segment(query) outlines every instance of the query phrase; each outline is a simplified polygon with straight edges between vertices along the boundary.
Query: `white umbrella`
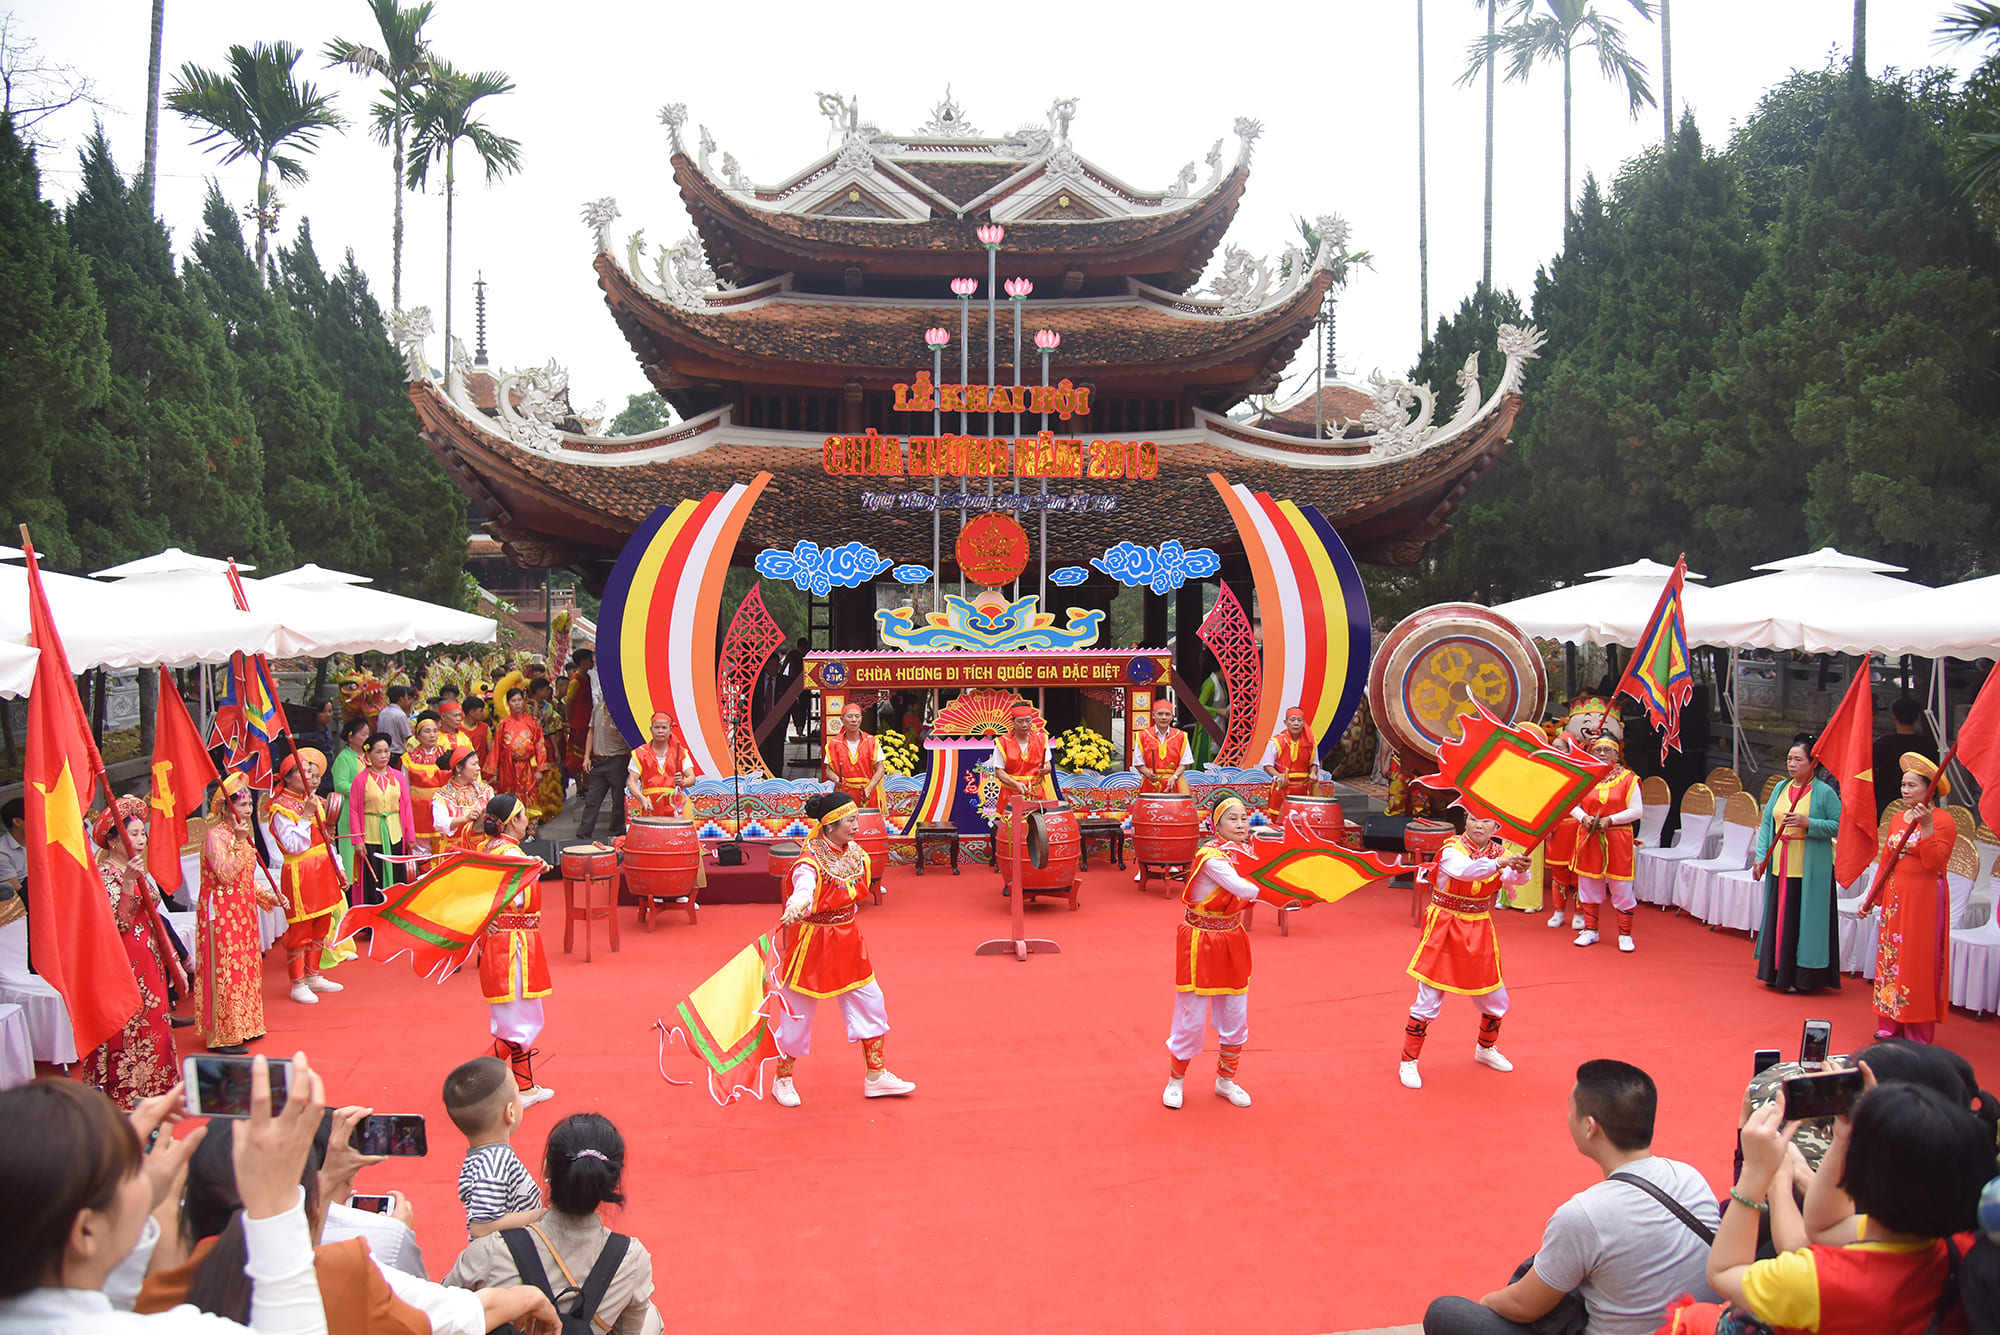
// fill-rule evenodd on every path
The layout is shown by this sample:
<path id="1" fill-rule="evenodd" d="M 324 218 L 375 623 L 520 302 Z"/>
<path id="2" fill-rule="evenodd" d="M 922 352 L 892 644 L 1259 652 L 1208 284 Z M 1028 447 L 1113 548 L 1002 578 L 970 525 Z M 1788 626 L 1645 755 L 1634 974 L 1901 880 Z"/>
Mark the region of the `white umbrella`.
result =
<path id="1" fill-rule="evenodd" d="M 1847 555 L 1832 548 L 1754 567 L 1772 573 L 1713 588 L 1698 604 L 1690 602 L 1686 621 L 1690 645 L 1832 652 L 1831 647 L 1807 637 L 1806 626 L 1847 614 L 1852 608 L 1923 590 L 1926 586 L 1890 577 L 1905 568 Z"/>
<path id="2" fill-rule="evenodd" d="M 1871 651 L 1891 655 L 1911 654 L 1931 658 L 1954 657 L 1964 659 L 2000 656 L 2000 574 L 1936 588 L 1910 592 L 1808 621 L 1805 635 L 1819 651 L 1857 654 Z"/>
<path id="3" fill-rule="evenodd" d="M 133 576 L 171 574 L 190 572 L 222 574 L 229 570 L 230 562 L 188 553 L 176 547 L 170 547 L 157 554 L 92 573 L 94 578 L 121 578 Z M 256 570 L 254 565 L 238 562 L 235 567 L 240 573 Z"/>
<path id="4" fill-rule="evenodd" d="M 196 663 L 226 661 L 232 652 L 266 652 L 278 629 L 272 616 L 240 612 L 228 601 L 226 581 L 213 577 L 224 593 L 220 603 L 188 602 L 161 597 L 126 581 L 110 584 L 44 571 L 40 577 L 72 669 L 144 667 L 161 664 L 183 668 Z M 27 574 L 25 567 L 0 564 L 0 640 L 25 646 L 29 640 Z"/>
<path id="5" fill-rule="evenodd" d="M 1584 644 L 1635 645 L 1658 601 L 1662 589 L 1674 568 L 1643 558 L 1626 565 L 1588 572 L 1587 581 L 1492 607 L 1532 637 Z M 1687 584 L 1685 605 L 1691 606 L 1711 592 L 1700 585 Z M 1689 581 L 1704 579 L 1704 575 L 1688 572 Z"/>
<path id="6" fill-rule="evenodd" d="M 344 637 L 338 648 L 294 651 L 320 656 L 328 653 L 373 650 L 389 652 L 434 644 L 491 643 L 498 637 L 495 619 L 362 586 L 371 582 L 363 577 L 310 564 L 255 582 L 250 602 L 255 608 L 265 596 L 274 594 L 288 600 L 279 616 L 288 631 L 297 631 L 303 640 L 306 624 L 296 619 L 311 615 L 314 635 L 323 642 Z"/>
<path id="7" fill-rule="evenodd" d="M 31 691 L 39 650 L 25 645 L 0 641 L 0 696 L 26 696 Z"/>

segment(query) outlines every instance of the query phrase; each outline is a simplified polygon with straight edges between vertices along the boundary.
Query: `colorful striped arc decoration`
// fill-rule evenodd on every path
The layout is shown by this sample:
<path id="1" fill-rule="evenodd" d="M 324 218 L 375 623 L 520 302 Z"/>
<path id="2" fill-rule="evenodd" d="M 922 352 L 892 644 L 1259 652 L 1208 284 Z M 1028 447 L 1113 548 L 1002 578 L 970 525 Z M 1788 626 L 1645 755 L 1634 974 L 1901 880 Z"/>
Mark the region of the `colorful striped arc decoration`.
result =
<path id="1" fill-rule="evenodd" d="M 1253 749 L 1281 729 L 1285 709 L 1295 705 L 1303 709 L 1323 763 L 1329 761 L 1365 695 L 1372 642 L 1367 601 L 1357 566 L 1333 527 L 1315 507 L 1252 492 L 1214 472 L 1208 476 L 1229 509 L 1250 561 L 1262 624 L 1264 663 L 1262 692 L 1257 704 Z"/>
<path id="2" fill-rule="evenodd" d="M 621 552 L 602 597 L 596 659 L 604 700 L 627 743 L 636 746 L 648 735 L 648 723 L 655 711 L 667 710 L 678 723 L 700 774 L 731 774 L 731 756 L 717 671 L 722 585 L 747 516 L 772 475 L 766 471 L 721 493 L 658 508 L 641 523 Z"/>

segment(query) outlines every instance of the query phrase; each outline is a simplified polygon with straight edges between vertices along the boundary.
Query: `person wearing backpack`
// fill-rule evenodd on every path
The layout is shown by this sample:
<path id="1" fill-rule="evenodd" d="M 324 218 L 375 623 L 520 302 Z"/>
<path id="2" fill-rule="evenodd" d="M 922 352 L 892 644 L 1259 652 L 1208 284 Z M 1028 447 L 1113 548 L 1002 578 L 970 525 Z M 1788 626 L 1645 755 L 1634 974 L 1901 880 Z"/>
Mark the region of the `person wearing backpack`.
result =
<path id="1" fill-rule="evenodd" d="M 474 1240 L 464 1249 L 443 1283 L 472 1290 L 526 1283 L 542 1289 L 553 1300 L 563 1335 L 659 1335 L 664 1323 L 652 1303 L 654 1284 L 651 1257 L 640 1241 L 608 1230 L 598 1212 L 606 1204 L 623 1206 L 624 1139 L 609 1120 L 598 1113 L 577 1113 L 563 1119 L 549 1132 L 543 1158 L 550 1206 L 538 1222 L 525 1228 L 507 1229 Z"/>

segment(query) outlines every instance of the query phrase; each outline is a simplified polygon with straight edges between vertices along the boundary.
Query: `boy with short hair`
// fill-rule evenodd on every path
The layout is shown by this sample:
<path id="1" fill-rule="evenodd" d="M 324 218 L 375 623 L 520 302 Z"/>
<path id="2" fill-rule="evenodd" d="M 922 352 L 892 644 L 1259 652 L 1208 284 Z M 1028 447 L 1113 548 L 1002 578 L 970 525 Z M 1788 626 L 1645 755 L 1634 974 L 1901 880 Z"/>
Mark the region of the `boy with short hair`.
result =
<path id="1" fill-rule="evenodd" d="M 525 1112 L 518 1088 L 507 1063 L 489 1055 L 461 1064 L 445 1078 L 442 1101 L 453 1123 L 468 1139 L 468 1151 L 459 1176 L 459 1195 L 466 1210 L 469 1235 L 475 1239 L 505 1228 L 523 1227 L 538 1220 L 545 1209 L 539 1187 L 509 1144 Z"/>

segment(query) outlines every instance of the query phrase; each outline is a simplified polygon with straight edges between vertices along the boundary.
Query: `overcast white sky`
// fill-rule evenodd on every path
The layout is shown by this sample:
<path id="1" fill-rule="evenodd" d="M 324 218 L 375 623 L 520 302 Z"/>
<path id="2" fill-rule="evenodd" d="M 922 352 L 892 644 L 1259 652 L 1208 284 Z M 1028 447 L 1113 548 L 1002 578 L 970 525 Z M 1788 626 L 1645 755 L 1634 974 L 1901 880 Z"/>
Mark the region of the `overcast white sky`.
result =
<path id="1" fill-rule="evenodd" d="M 440 0 L 427 35 L 460 68 L 506 71 L 519 91 L 484 103 L 492 126 L 523 141 L 526 171 L 489 189 L 463 169 L 457 216 L 454 329 L 470 338 L 473 276 L 489 279 L 489 353 L 503 366 L 562 361 L 579 408 L 601 397 L 614 410 L 647 384 L 601 302 L 580 207 L 610 194 L 623 211 L 613 236 L 643 226 L 653 241 L 674 240 L 690 228 L 668 170 L 660 106 L 680 100 L 699 123 L 760 182 L 777 182 L 825 150 L 829 131 L 813 104 L 817 90 L 858 94 L 863 117 L 894 133 L 919 125 L 948 82 L 972 123 L 991 134 L 1039 119 L 1055 97 L 1079 98 L 1072 140 L 1083 154 L 1135 185 L 1159 189 L 1243 115 L 1265 126 L 1231 242 L 1273 257 L 1294 237 L 1290 216 L 1340 212 L 1376 263 L 1356 273 L 1339 309 L 1342 369 L 1405 371 L 1419 348 L 1415 0 L 1290 0 L 1246 8 L 1168 0 L 1146 6 L 1091 0 L 1040 9 L 778 2 L 670 5 L 599 0 Z M 1851 40 L 1852 0 L 1674 0 L 1674 94 L 1716 143 L 1793 67 L 1817 67 Z M 1430 289 L 1432 321 L 1472 290 L 1481 265 L 1483 88 L 1452 85 L 1485 21 L 1481 0 L 1427 0 Z M 1527 298 L 1535 270 L 1560 242 L 1561 79 L 1551 67 L 1524 84 L 1499 85 L 1494 277 Z M 299 67 L 360 123 L 375 88 L 344 71 L 324 70 L 318 52 L 332 36 L 374 41 L 370 12 L 359 0 L 167 0 L 164 83 L 186 61 L 220 68 L 230 43 L 287 39 L 310 53 Z M 30 0 L 16 9 L 22 36 L 95 77 L 119 165 L 129 172 L 141 159 L 151 0 Z M 305 186 L 285 192 L 287 228 L 304 215 L 329 266 L 353 247 L 385 308 L 390 297 L 390 155 L 356 128 L 323 142 Z M 238 206 L 252 198 L 255 173 L 196 149 L 193 129 L 168 112 L 161 120 L 159 207 L 184 255 L 211 175 Z M 1611 87 L 1578 62 L 1575 169 L 1605 177 L 1662 132 L 1657 109 L 1631 121 Z M 1973 63 L 1969 52 L 1936 48 L 1932 33 L 1946 0 L 1896 0 L 1871 7 L 1869 68 Z M 436 191 L 406 201 L 405 304 L 442 307 L 443 202 Z M 1597 0 L 1620 19 L 1658 90 L 1659 30 L 1619 0 Z M 44 160 L 45 190 L 60 201 L 77 187 L 72 151 Z M 87 110 L 49 123 L 72 148 L 89 130 Z"/>

